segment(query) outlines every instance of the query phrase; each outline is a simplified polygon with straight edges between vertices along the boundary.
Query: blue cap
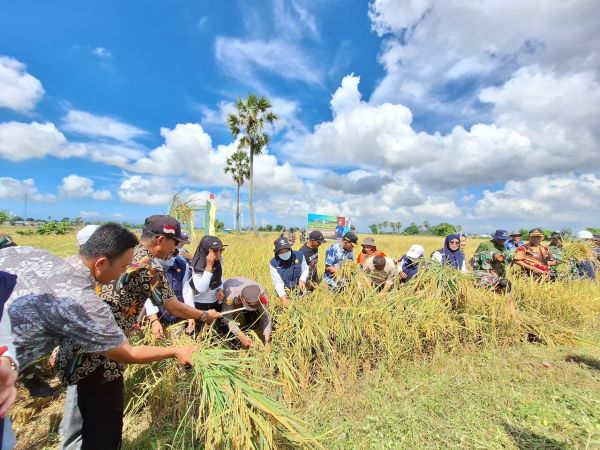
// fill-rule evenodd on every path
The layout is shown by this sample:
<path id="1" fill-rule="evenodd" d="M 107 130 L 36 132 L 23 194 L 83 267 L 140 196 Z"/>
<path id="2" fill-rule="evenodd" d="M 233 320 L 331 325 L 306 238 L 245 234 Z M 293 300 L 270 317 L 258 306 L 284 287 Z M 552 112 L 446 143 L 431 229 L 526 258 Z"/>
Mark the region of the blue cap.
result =
<path id="1" fill-rule="evenodd" d="M 503 240 L 508 240 L 509 238 L 508 232 L 505 230 L 496 230 L 495 234 L 493 236 L 494 239 Z"/>

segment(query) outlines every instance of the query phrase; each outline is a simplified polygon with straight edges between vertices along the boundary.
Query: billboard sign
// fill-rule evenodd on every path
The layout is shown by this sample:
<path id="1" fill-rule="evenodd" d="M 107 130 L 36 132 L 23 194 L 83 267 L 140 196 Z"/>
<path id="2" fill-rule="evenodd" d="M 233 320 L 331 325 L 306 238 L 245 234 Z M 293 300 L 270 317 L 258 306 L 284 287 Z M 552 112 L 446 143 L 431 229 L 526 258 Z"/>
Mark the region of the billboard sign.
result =
<path id="1" fill-rule="evenodd" d="M 309 213 L 307 219 L 307 234 L 314 230 L 321 231 L 326 239 L 340 239 L 343 237 L 344 233 L 350 230 L 351 220 L 349 217 L 329 215 L 317 214 Z"/>

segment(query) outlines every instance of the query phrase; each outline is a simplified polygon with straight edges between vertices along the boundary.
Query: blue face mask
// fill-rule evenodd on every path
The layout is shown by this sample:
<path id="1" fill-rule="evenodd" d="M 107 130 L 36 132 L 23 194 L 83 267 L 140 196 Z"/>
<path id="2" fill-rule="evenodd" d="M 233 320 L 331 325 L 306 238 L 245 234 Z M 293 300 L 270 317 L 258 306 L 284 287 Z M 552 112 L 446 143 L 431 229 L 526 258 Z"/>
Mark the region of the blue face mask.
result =
<path id="1" fill-rule="evenodd" d="M 285 261 L 289 260 L 292 254 L 292 252 L 290 251 L 282 254 L 278 254 L 278 256 L 281 260 Z"/>
<path id="2" fill-rule="evenodd" d="M 174 265 L 176 257 L 174 256 L 171 257 L 165 260 L 161 259 L 157 259 L 160 264 L 164 267 L 171 267 Z"/>

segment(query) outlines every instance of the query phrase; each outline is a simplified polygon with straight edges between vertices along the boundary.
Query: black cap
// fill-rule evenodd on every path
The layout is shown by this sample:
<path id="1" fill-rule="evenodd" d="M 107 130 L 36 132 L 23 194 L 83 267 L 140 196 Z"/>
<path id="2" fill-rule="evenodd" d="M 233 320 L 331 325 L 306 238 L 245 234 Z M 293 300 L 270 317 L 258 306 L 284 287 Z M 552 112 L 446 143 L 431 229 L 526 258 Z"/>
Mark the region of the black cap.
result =
<path id="1" fill-rule="evenodd" d="M 554 231 L 550 236 L 551 239 L 556 239 L 554 238 L 562 239 L 562 236 L 560 232 L 556 231 Z"/>
<path id="2" fill-rule="evenodd" d="M 325 239 L 321 231 L 317 230 L 313 230 L 309 235 L 309 240 L 312 240 L 317 241 L 321 243 L 325 242 Z"/>
<path id="3" fill-rule="evenodd" d="M 276 252 L 277 252 L 282 249 L 290 249 L 292 248 L 292 244 L 288 241 L 288 239 L 284 237 L 280 237 L 274 241 L 275 251 Z"/>
<path id="4" fill-rule="evenodd" d="M 221 249 L 228 245 L 222 243 L 222 241 L 217 237 L 209 235 L 205 236 L 206 241 L 204 245 L 205 245 L 205 248 L 212 249 Z"/>
<path id="5" fill-rule="evenodd" d="M 345 241 L 349 242 L 353 244 L 357 244 L 358 240 L 358 238 L 356 234 L 352 232 L 348 232 L 344 234 L 343 239 Z"/>
<path id="6" fill-rule="evenodd" d="M 189 244 L 191 241 L 182 235 L 180 222 L 168 215 L 154 215 L 146 218 L 144 225 L 144 229 L 152 233 L 170 238 L 182 243 Z"/>

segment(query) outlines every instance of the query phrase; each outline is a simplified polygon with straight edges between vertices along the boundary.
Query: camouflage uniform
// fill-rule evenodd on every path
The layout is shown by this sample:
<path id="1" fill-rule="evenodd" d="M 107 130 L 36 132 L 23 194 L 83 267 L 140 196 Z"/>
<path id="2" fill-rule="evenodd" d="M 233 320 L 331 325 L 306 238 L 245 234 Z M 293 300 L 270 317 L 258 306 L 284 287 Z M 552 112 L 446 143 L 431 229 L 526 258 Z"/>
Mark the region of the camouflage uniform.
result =
<path id="1" fill-rule="evenodd" d="M 494 240 L 481 243 L 478 247 L 472 259 L 472 266 L 475 271 L 485 271 L 487 272 L 492 271 L 500 277 L 504 277 L 506 270 L 505 271 L 506 264 L 511 263 L 513 255 L 511 251 L 505 248 L 499 248 Z M 494 260 L 497 254 L 503 255 L 505 261 L 498 261 Z"/>
<path id="2" fill-rule="evenodd" d="M 504 277 L 506 273 L 505 267 L 512 259 L 512 252 L 504 247 L 500 248 L 493 239 L 482 243 L 478 247 L 471 261 L 474 273 L 478 280 L 478 284 L 483 287 L 490 288 L 501 291 L 507 291 L 510 287 L 510 283 Z M 498 254 L 503 256 L 502 260 L 495 259 Z"/>

